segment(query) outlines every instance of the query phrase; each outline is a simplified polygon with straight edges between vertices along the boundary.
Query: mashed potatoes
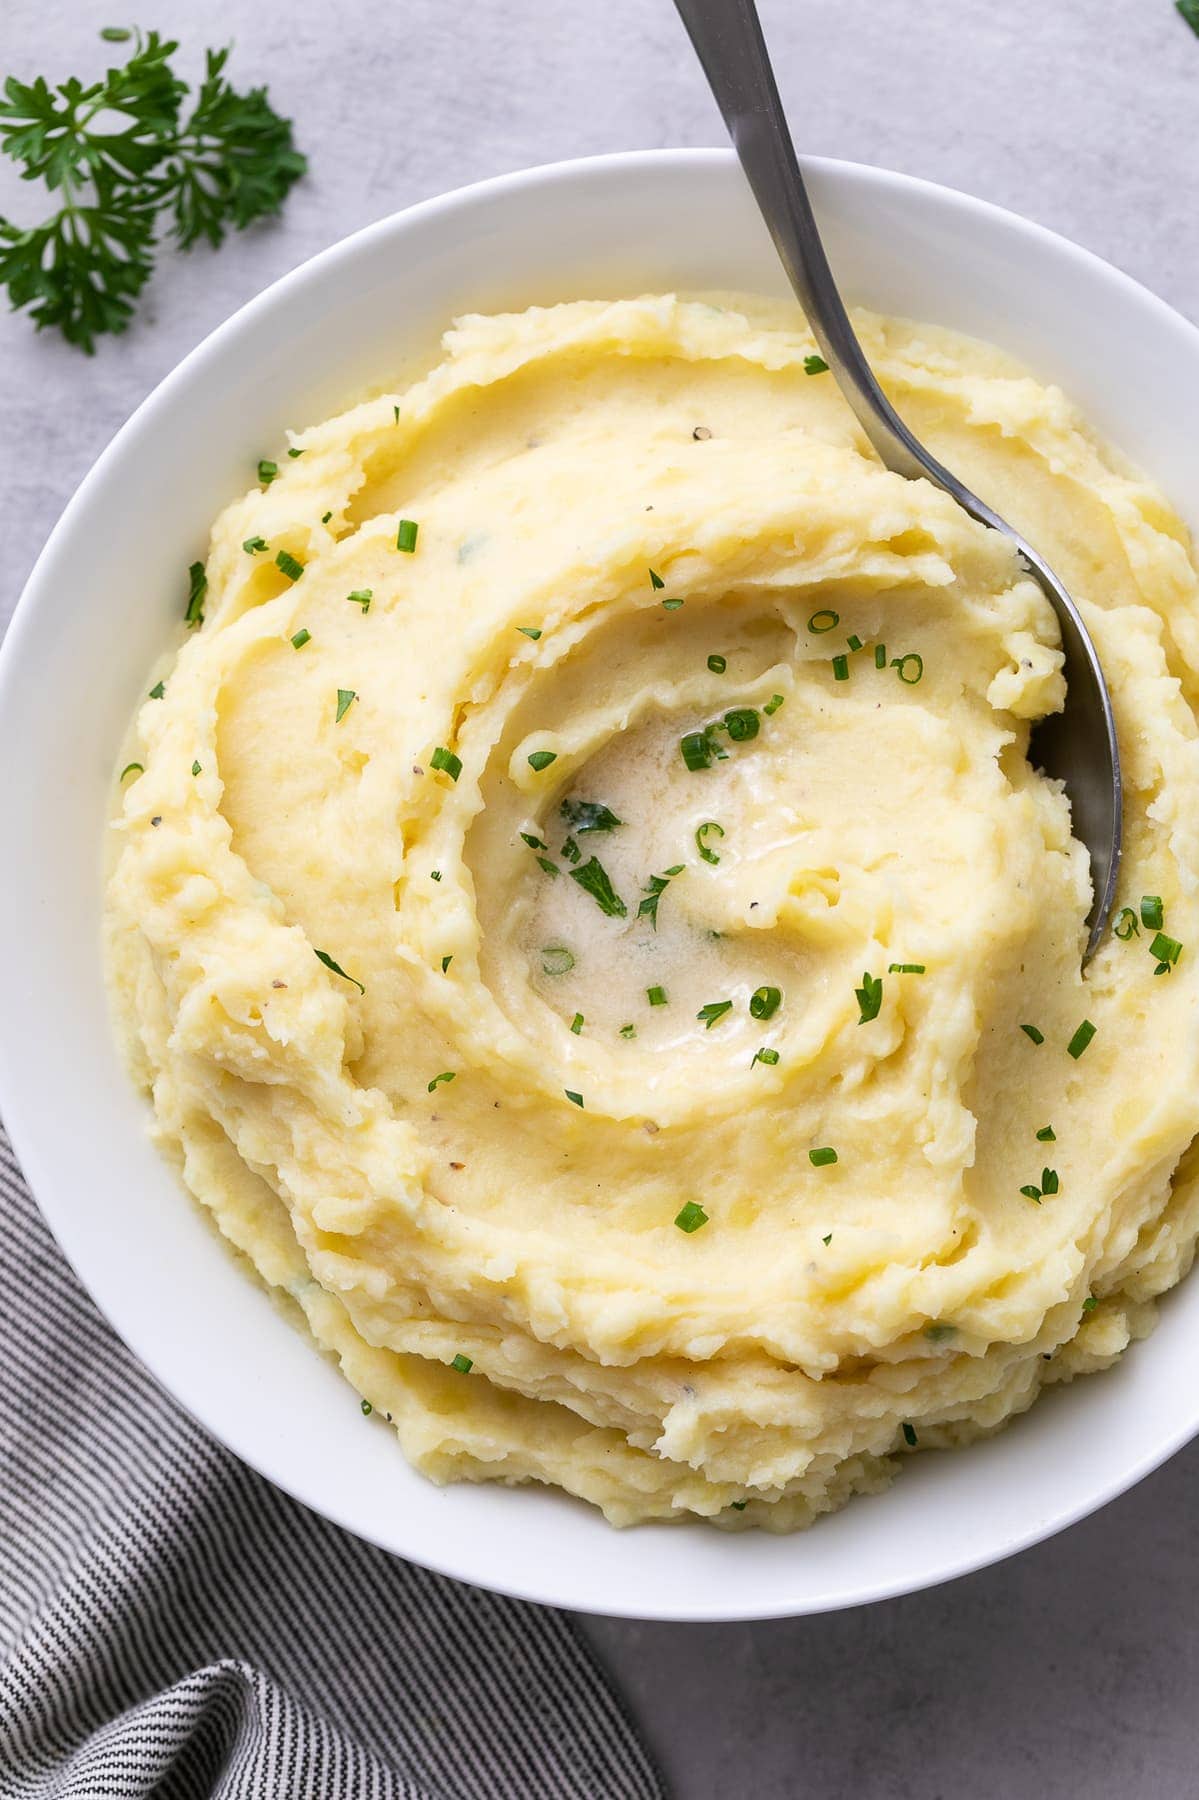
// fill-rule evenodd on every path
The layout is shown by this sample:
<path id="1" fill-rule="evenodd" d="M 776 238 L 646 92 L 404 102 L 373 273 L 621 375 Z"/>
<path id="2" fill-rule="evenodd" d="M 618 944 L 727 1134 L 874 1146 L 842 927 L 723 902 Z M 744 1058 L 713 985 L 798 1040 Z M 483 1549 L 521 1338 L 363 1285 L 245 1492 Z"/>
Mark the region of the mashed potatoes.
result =
<path id="1" fill-rule="evenodd" d="M 1062 702 L 1054 618 L 1008 548 L 936 491 L 878 467 L 794 311 L 653 297 L 461 321 L 425 379 L 305 431 L 217 521 L 184 646 L 140 711 L 109 890 L 109 972 L 132 1062 L 187 1185 L 268 1284 L 286 1293 L 417 1467 L 435 1479 L 552 1482 L 623 1523 L 692 1515 L 788 1530 L 889 1479 L 903 1454 L 992 1432 L 1052 1383 L 1111 1363 L 1190 1264 L 1199 1218 L 1193 1139 L 1198 1128 L 1199 596 L 1183 530 L 1160 497 L 1099 446 L 1065 399 L 984 347 L 921 328 L 863 319 L 866 352 L 917 433 L 1046 553 L 1079 601 L 1115 693 L 1128 794 L 1120 927 L 1081 976 L 1090 875 L 1062 793 L 1025 760 L 1030 723 Z"/>

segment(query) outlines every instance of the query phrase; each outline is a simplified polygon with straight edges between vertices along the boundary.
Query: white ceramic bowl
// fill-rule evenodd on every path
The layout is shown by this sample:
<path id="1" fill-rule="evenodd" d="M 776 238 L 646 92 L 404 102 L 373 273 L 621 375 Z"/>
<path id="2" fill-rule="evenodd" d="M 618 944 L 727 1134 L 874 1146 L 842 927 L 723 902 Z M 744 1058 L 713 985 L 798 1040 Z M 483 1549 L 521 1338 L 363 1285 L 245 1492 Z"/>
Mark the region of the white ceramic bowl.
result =
<path id="1" fill-rule="evenodd" d="M 118 748 L 152 662 L 177 631 L 185 566 L 203 553 L 209 523 L 287 426 L 303 426 L 385 384 L 460 311 L 671 288 L 783 289 L 773 252 L 729 152 L 668 150 L 533 169 L 419 205 L 332 248 L 255 299 L 187 358 L 123 427 L 72 500 L 38 563 L 0 657 L 0 835 L 8 865 L 0 896 L 6 998 L 0 1028 L 0 1107 L 44 1212 L 83 1281 L 132 1350 L 217 1438 L 308 1506 L 403 1557 L 489 1587 L 580 1609 L 649 1618 L 727 1619 L 817 1612 L 902 1593 L 984 1565 L 1049 1535 L 1127 1488 L 1199 1431 L 1199 1278 L 1167 1299 L 1158 1330 L 1111 1371 L 1049 1395 L 999 1437 L 965 1451 L 911 1458 L 895 1485 L 796 1536 L 726 1535 L 701 1525 L 615 1531 L 584 1505 L 542 1489 L 436 1488 L 410 1470 L 391 1434 L 364 1426 L 355 1393 L 249 1282 L 146 1140 L 146 1105 L 131 1089 L 110 1038 L 99 952 L 101 838 Z M 833 263 L 851 300 L 972 333 L 1001 345 L 1072 394 L 1102 433 L 1143 467 L 1199 531 L 1199 332 L 1122 274 L 1044 230 L 955 192 L 865 167 L 815 162 L 809 168 Z"/>

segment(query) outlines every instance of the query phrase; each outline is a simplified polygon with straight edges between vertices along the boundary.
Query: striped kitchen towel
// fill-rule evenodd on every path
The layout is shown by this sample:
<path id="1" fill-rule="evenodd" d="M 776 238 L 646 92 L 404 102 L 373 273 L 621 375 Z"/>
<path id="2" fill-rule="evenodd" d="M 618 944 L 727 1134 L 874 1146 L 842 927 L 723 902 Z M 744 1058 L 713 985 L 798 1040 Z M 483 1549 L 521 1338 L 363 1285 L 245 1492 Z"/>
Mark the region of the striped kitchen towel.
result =
<path id="1" fill-rule="evenodd" d="M 59 1253 L 0 1133 L 0 1369 L 0 1795 L 14 1800 L 458 1800 L 661 1800 L 663 1786 L 620 1701 L 565 1617 L 433 1576 L 354 1539 L 289 1499 L 217 1446 L 152 1380 L 104 1323 Z"/>

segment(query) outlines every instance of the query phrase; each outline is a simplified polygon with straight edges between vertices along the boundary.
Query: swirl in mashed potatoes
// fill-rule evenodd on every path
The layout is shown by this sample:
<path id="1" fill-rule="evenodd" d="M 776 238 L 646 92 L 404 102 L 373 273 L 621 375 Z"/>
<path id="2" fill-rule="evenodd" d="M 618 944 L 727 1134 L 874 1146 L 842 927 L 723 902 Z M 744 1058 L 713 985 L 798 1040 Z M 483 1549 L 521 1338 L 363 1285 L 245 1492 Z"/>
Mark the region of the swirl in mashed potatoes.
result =
<path id="1" fill-rule="evenodd" d="M 1128 789 L 1119 925 L 1082 977 L 1090 873 L 1062 792 L 1027 761 L 1029 730 L 1063 695 L 1053 614 L 1008 547 L 930 486 L 880 469 L 792 309 L 650 297 L 461 320 L 425 378 L 307 430 L 217 522 L 185 642 L 139 714 L 109 889 L 110 980 L 134 1068 L 187 1185 L 268 1284 L 287 1293 L 416 1466 L 432 1478 L 556 1483 L 620 1523 L 691 1516 L 789 1530 L 889 1479 L 904 1454 L 993 1432 L 1053 1383 L 1104 1367 L 1152 1323 L 1155 1298 L 1189 1267 L 1197 1231 L 1199 751 L 1199 597 L 1184 530 L 1159 495 L 1100 446 L 1066 400 L 988 348 L 928 329 L 863 318 L 866 352 L 914 430 L 1044 552 L 1078 599 L 1114 691 Z"/>

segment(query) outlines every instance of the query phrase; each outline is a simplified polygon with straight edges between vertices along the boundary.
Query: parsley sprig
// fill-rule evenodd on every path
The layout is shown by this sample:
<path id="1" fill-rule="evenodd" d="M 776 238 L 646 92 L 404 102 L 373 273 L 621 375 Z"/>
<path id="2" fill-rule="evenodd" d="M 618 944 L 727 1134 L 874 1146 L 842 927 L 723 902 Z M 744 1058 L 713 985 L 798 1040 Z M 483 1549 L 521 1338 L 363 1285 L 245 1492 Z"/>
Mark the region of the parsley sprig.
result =
<path id="1" fill-rule="evenodd" d="M 38 330 L 51 326 L 90 355 L 99 334 L 124 332 L 153 269 L 158 221 L 165 214 L 168 234 L 184 251 L 203 239 L 217 248 L 229 230 L 277 212 L 307 161 L 293 146 L 291 123 L 272 111 L 265 87 L 237 92 L 224 74 L 229 48 L 207 52 L 205 71 L 188 118 L 181 117 L 188 86 L 169 67 L 179 44 L 152 32 L 133 34 L 135 46 L 127 61 L 88 85 L 73 77 L 52 88 L 43 76 L 27 83 L 9 76 L 0 99 L 0 148 L 21 166 L 22 179 L 42 182 L 62 203 L 44 223 L 24 228 L 0 215 L 0 279 L 14 309 L 28 308 Z"/>

